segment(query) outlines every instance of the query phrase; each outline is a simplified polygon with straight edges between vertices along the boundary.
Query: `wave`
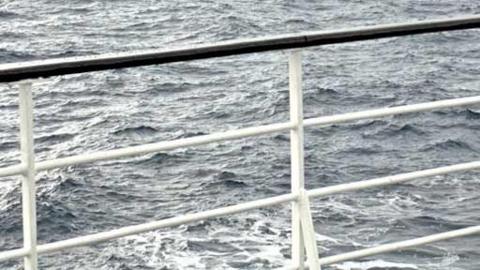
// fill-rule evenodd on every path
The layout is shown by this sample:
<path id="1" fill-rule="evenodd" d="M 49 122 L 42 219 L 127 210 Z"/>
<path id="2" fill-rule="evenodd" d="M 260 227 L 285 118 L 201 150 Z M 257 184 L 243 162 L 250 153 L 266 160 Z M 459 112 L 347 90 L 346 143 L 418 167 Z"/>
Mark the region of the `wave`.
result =
<path id="1" fill-rule="evenodd" d="M 220 180 L 228 180 L 236 177 L 236 174 L 232 172 L 226 171 L 222 171 L 222 172 L 218 174 L 216 178 Z"/>
<path id="2" fill-rule="evenodd" d="M 462 150 L 475 151 L 475 149 L 471 147 L 468 143 L 461 141 L 457 139 L 448 139 L 446 140 L 438 141 L 427 145 L 421 148 L 421 151 L 443 150 Z"/>
<path id="3" fill-rule="evenodd" d="M 239 176 L 233 172 L 229 171 L 221 171 L 209 169 L 205 170 L 204 168 L 200 170 L 196 170 L 194 174 L 194 178 L 203 178 L 208 177 L 210 179 L 203 189 L 207 190 L 220 186 L 228 188 L 240 188 L 249 186 L 244 181 L 238 180 Z"/>
<path id="4" fill-rule="evenodd" d="M 400 124 L 402 125 L 394 124 L 389 124 L 387 127 L 374 131 L 364 134 L 366 136 L 373 136 L 390 137 L 394 136 L 415 135 L 423 135 L 426 133 L 422 129 L 412 124 Z"/>
<path id="5" fill-rule="evenodd" d="M 61 133 L 57 134 L 52 134 L 39 137 L 35 138 L 35 143 L 43 143 L 56 144 L 64 142 L 70 140 L 76 136 L 76 134 L 64 133 Z"/>
<path id="6" fill-rule="evenodd" d="M 151 92 L 155 92 L 165 94 L 173 94 L 187 91 L 192 88 L 197 85 L 195 85 L 191 83 L 181 82 L 183 83 L 177 83 L 165 82 L 167 83 L 163 83 L 154 85 L 150 88 Z"/>
<path id="7" fill-rule="evenodd" d="M 0 61 L 3 63 L 8 63 L 24 61 L 29 60 L 35 60 L 41 58 L 36 55 L 25 52 L 12 51 L 4 49 L 0 49 Z"/>
<path id="8" fill-rule="evenodd" d="M 356 146 L 346 149 L 342 150 L 338 150 L 338 153 L 359 154 L 357 155 L 370 155 L 377 154 L 385 152 L 382 145 L 379 145 L 375 144 L 373 145 Z"/>
<path id="9" fill-rule="evenodd" d="M 63 235 L 68 234 L 77 230 L 75 225 L 77 218 L 73 210 L 62 201 L 58 199 L 53 199 L 46 201 L 41 201 L 37 202 L 37 222 L 39 230 L 39 238 L 47 239 L 52 240 L 60 240 L 62 234 Z M 57 232 L 55 234 L 57 239 L 52 239 L 51 231 Z"/>
<path id="10" fill-rule="evenodd" d="M 0 224 L 0 230 L 9 233 L 20 233 L 22 228 L 21 223 L 21 216 L 22 208 L 20 199 L 18 194 L 21 194 L 20 184 L 15 184 L 2 189 L 0 196 L 0 220 L 3 220 Z"/>
<path id="11" fill-rule="evenodd" d="M 403 227 L 409 229 L 420 228 L 434 228 L 436 232 L 439 232 L 460 229 L 469 226 L 473 225 L 467 222 L 457 221 L 453 222 L 447 219 L 435 216 L 421 215 L 422 216 L 417 216 L 406 218 L 400 219 L 395 222 L 397 227 Z M 433 232 L 429 230 L 429 231 L 424 234 L 432 234 Z"/>
<path id="12" fill-rule="evenodd" d="M 114 135 L 121 136 L 130 136 L 134 135 L 141 136 L 149 136 L 154 134 L 158 132 L 158 130 L 157 129 L 150 126 L 142 125 L 135 127 L 130 127 L 118 130 L 113 132 Z"/>
<path id="13" fill-rule="evenodd" d="M 208 135 L 208 133 L 206 132 L 196 131 L 198 132 L 186 132 L 175 138 L 176 139 L 186 138 L 199 136 Z"/>
<path id="14" fill-rule="evenodd" d="M 200 232 L 202 233 L 206 231 L 206 229 L 212 226 L 212 222 L 208 220 L 203 220 L 195 223 L 189 224 L 180 225 L 184 228 L 186 232 Z"/>
<path id="15" fill-rule="evenodd" d="M 476 119 L 480 119 L 480 112 L 470 109 L 466 109 L 464 115 L 465 113 L 466 119 L 474 120 Z"/>
<path id="16" fill-rule="evenodd" d="M 476 110 L 468 108 L 464 109 L 453 108 L 449 110 L 443 110 L 435 111 L 431 112 L 436 115 L 439 115 L 443 117 L 448 116 L 452 116 L 463 117 L 466 119 L 471 120 L 480 119 L 480 112 Z"/>
<path id="17" fill-rule="evenodd" d="M 5 19 L 9 19 L 14 18 L 22 16 L 21 15 L 15 12 L 11 11 L 4 10 L 0 10 L 0 18 Z"/>
<path id="18" fill-rule="evenodd" d="M 175 162 L 176 162 L 179 160 L 180 156 L 172 153 L 168 153 L 160 152 L 159 153 L 155 153 L 155 154 L 148 158 L 148 160 L 156 163 Z"/>
<path id="19" fill-rule="evenodd" d="M 19 143 L 16 141 L 5 141 L 1 143 L 0 144 L 0 150 L 6 150 L 18 148 Z"/>
<path id="20" fill-rule="evenodd" d="M 241 250 L 239 248 L 227 242 L 221 241 L 217 239 L 212 239 L 214 240 L 187 240 L 187 248 L 192 251 L 205 252 L 224 253 L 233 253 L 238 252 Z"/>
<path id="21" fill-rule="evenodd" d="M 213 177 L 219 182 L 213 183 L 211 184 L 216 185 L 220 184 L 226 186 L 224 187 L 235 188 L 244 187 L 248 186 L 245 182 L 238 180 L 234 180 L 239 177 L 234 173 L 229 171 L 228 171 L 220 171 L 222 172 L 218 173 Z"/>
<path id="22" fill-rule="evenodd" d="M 273 139 L 280 141 L 284 141 L 286 142 L 290 141 L 290 140 L 289 136 L 282 134 L 278 134 L 274 136 Z"/>
<path id="23" fill-rule="evenodd" d="M 358 130 L 366 128 L 383 127 L 388 125 L 389 123 L 388 121 L 379 119 L 376 119 L 372 120 L 362 120 L 352 124 L 344 124 L 343 126 L 348 127 L 348 130 Z M 341 126 L 343 125 L 331 125 L 334 126 Z"/>
<path id="24" fill-rule="evenodd" d="M 390 262 L 382 260 L 371 260 L 373 261 L 357 262 L 346 262 L 339 264 L 334 264 L 334 267 L 339 270 L 369 270 L 367 269 L 374 270 L 380 269 L 385 270 L 413 270 L 420 269 L 416 265 L 412 264 Z"/>
<path id="25" fill-rule="evenodd" d="M 44 177 L 38 180 L 39 185 L 37 193 L 37 222 L 39 230 L 39 238 L 52 240 L 51 232 L 55 231 L 57 236 L 69 233 L 76 230 L 75 223 L 76 216 L 73 209 L 70 209 L 68 205 L 62 199 L 54 197 L 59 193 L 64 194 L 71 192 L 75 188 L 77 188 L 81 185 L 70 178 L 59 177 L 52 179 Z M 21 238 L 22 226 L 22 207 L 20 198 L 18 194 L 21 194 L 19 182 L 4 192 L 0 198 L 0 221 L 1 219 L 0 228 L 2 231 L 12 233 L 17 239 Z M 48 180 L 48 185 L 45 185 L 45 180 Z"/>

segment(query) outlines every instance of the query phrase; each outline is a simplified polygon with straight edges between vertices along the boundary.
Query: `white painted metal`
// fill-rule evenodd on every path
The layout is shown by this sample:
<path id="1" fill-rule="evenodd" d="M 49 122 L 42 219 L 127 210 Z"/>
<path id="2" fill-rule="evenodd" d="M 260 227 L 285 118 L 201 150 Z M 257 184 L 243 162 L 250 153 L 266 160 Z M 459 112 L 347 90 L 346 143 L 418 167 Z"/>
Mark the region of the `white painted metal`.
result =
<path id="1" fill-rule="evenodd" d="M 38 245 L 37 250 L 38 254 L 50 253 L 70 248 L 82 246 L 101 242 L 158 229 L 168 227 L 180 225 L 202 220 L 246 211 L 261 208 L 272 206 L 296 200 L 298 196 L 293 194 L 286 194 L 278 196 L 249 202 L 226 207 L 219 208 L 207 211 L 179 216 L 171 218 L 138 225 L 135 225 L 109 231 L 69 239 L 46 244 Z M 25 256 L 25 251 L 19 250 L 13 250 L 0 253 L 0 261 Z"/>
<path id="2" fill-rule="evenodd" d="M 145 154 L 160 151 L 171 150 L 176 148 L 192 146 L 226 140 L 230 140 L 288 130 L 293 127 L 292 123 L 276 123 L 257 127 L 253 127 L 217 133 L 201 136 L 144 145 L 91 153 L 57 159 L 43 161 L 36 163 L 36 170 L 40 171 L 63 167 L 83 163 L 92 162 Z M 305 119 L 303 122 L 305 126 L 325 125 L 345 122 L 401 114 L 418 112 L 453 107 L 472 105 L 480 103 L 480 96 L 446 100 L 394 107 L 342 114 L 322 117 Z M 24 164 L 19 164 L 8 167 L 0 168 L 0 177 L 17 175 L 23 172 L 26 168 Z"/>
<path id="3" fill-rule="evenodd" d="M 480 161 L 476 161 L 474 162 L 464 163 L 430 169 L 395 175 L 367 180 L 331 186 L 311 190 L 307 191 L 308 196 L 311 197 L 325 196 L 343 192 L 346 192 L 364 189 L 374 187 L 395 184 L 421 178 L 442 175 L 450 173 L 469 170 L 480 169 Z"/>
<path id="4" fill-rule="evenodd" d="M 206 218 L 249 210 L 255 208 L 268 206 L 287 201 L 291 201 L 298 197 L 302 192 L 304 184 L 303 175 L 303 141 L 301 89 L 301 66 L 297 65 L 296 69 L 291 69 L 291 91 L 296 89 L 291 96 L 291 122 L 267 125 L 259 127 L 246 128 L 208 135 L 126 148 L 76 156 L 54 160 L 45 161 L 37 163 L 37 169 L 44 170 L 62 167 L 87 162 L 111 159 L 173 149 L 179 147 L 193 146 L 217 141 L 228 140 L 277 132 L 290 129 L 293 134 L 292 139 L 292 181 L 292 194 L 272 198 L 175 218 L 122 228 L 117 230 L 95 234 L 37 246 L 37 253 L 44 253 L 58 251 L 67 248 L 90 244 L 168 226 L 173 226 Z M 14 258 L 25 257 L 26 269 L 36 269 L 36 239 L 34 179 L 35 168 L 34 163 L 32 128 L 32 111 L 31 84 L 26 82 L 20 85 L 20 109 L 21 127 L 22 163 L 4 168 L 0 168 L 0 176 L 8 176 L 20 174 L 24 174 L 22 192 L 24 199 L 24 210 L 25 248 L 0 253 L 0 261 Z M 376 117 L 444 108 L 449 107 L 470 105 L 480 103 L 480 97 L 463 98 L 381 109 L 308 119 L 303 122 L 304 126 L 323 125 Z M 424 177 L 480 168 L 480 161 L 431 169 L 339 185 L 306 191 L 306 195 L 312 197 L 328 195 L 371 187 L 398 183 Z M 292 226 L 292 234 L 296 234 L 297 244 L 292 251 L 297 258 L 304 258 L 304 246 L 308 246 L 307 253 L 316 253 L 312 247 L 312 229 L 304 228 L 310 226 L 311 217 L 307 199 L 299 199 L 306 207 L 297 207 L 293 218 L 300 221 L 295 230 Z M 299 53 L 292 55 L 290 62 L 302 63 Z M 299 260 L 296 265 L 301 266 L 304 260 Z M 324 262 L 328 258 L 324 258 L 319 261 Z M 311 265 L 317 263 L 312 260 Z"/>
<path id="5" fill-rule="evenodd" d="M 64 167 L 79 164 L 126 157 L 151 153 L 161 151 L 171 150 L 176 148 L 194 146 L 214 142 L 237 139 L 246 137 L 255 136 L 288 130 L 292 128 L 294 124 L 290 123 L 278 123 L 256 127 L 252 127 L 200 136 L 137 146 L 85 154 L 57 159 L 42 161 L 36 164 L 37 171 L 40 171 Z M 326 125 L 364 119 L 374 118 L 399 114 L 418 112 L 453 107 L 471 105 L 480 103 L 480 96 L 446 100 L 394 107 L 357 112 L 314 118 L 305 119 L 303 122 L 304 126 Z M 10 176 L 20 173 L 24 169 L 20 164 L 5 168 L 0 168 L 0 176 Z"/>
<path id="6" fill-rule="evenodd" d="M 476 234 L 480 234 L 480 226 L 473 226 L 470 227 L 432 235 L 404 241 L 381 245 L 379 246 L 341 254 L 323 258 L 320 259 L 320 265 L 326 265 L 340 262 L 380 254 L 409 248 L 424 245 L 430 243 Z"/>
<path id="7" fill-rule="evenodd" d="M 26 170 L 22 176 L 22 204 L 23 228 L 24 248 L 28 251 L 28 255 L 24 257 L 24 266 L 25 270 L 37 270 L 37 255 L 36 206 L 35 170 L 33 131 L 33 104 L 31 88 L 31 82 L 23 82 L 19 84 L 19 96 L 20 130 L 20 143 L 22 164 L 26 165 Z"/>
<path id="8" fill-rule="evenodd" d="M 12 259 L 19 258 L 23 257 L 28 256 L 29 252 L 30 251 L 25 248 L 22 248 L 13 250 L 5 251 L 4 251 L 0 253 L 0 261 L 4 261 Z"/>
<path id="9" fill-rule="evenodd" d="M 292 201 L 292 262 L 295 269 L 303 269 L 308 265 L 315 269 L 320 269 L 320 265 L 330 264 L 416 246 L 457 237 L 480 233 L 480 226 L 476 226 L 415 239 L 360 250 L 319 259 L 310 209 L 309 197 L 325 196 L 337 193 L 399 183 L 419 178 L 432 176 L 467 170 L 480 169 L 480 161 L 459 164 L 356 182 L 305 191 L 304 186 L 304 165 L 303 126 L 320 126 L 357 120 L 460 106 L 471 105 L 480 103 L 480 96 L 454 99 L 372 110 L 306 119 L 303 119 L 301 52 L 295 50 L 289 58 L 290 122 L 273 124 L 247 128 L 182 139 L 85 154 L 35 163 L 34 158 L 33 131 L 33 104 L 30 82 L 20 82 L 20 116 L 21 164 L 0 168 L 0 177 L 22 175 L 22 199 L 24 248 L 0 252 L 0 261 L 24 257 L 25 270 L 37 270 L 37 255 L 100 242 L 170 226 L 174 226 L 206 219 L 279 204 Z M 46 170 L 89 162 L 108 160 L 169 150 L 181 147 L 193 146 L 278 132 L 290 130 L 291 136 L 291 193 L 274 197 L 211 210 L 118 229 L 41 245 L 37 245 L 36 226 L 35 171 Z M 305 265 L 305 249 L 309 264 Z"/>
<path id="10" fill-rule="evenodd" d="M 303 238 L 305 249 L 306 249 L 308 265 L 309 265 L 311 269 L 315 269 L 320 270 L 320 264 L 318 258 L 318 252 L 315 232 L 310 208 L 310 204 L 309 199 L 304 189 L 302 189 L 298 200 L 300 205 L 299 209 L 300 211 L 300 215 L 302 231 Z"/>
<path id="11" fill-rule="evenodd" d="M 395 251 L 403 250 L 427 244 L 471 235 L 480 234 L 480 226 L 473 226 L 465 228 L 446 232 L 427 236 L 413 239 L 381 245 L 374 247 L 331 256 L 318 259 L 321 266 L 323 266 L 366 257 L 390 252 Z M 279 268 L 283 270 L 297 270 L 298 268 L 294 266 L 286 266 L 286 267 Z M 315 269 L 314 267 L 310 267 L 308 261 L 306 267 L 308 269 Z"/>
<path id="12" fill-rule="evenodd" d="M 38 245 L 37 250 L 38 254 L 50 253 L 63 250 L 69 248 L 78 247 L 101 242 L 150 231 L 162 228 L 180 225 L 202 220 L 246 211 L 261 208 L 272 206 L 296 200 L 299 195 L 291 194 L 286 194 L 278 196 L 249 202 L 226 207 L 219 208 L 207 211 L 179 216 L 158 221 L 125 227 L 118 229 L 69 239 L 46 244 Z M 20 249 L 7 251 L 0 253 L 0 261 L 21 257 L 25 255 L 26 251 Z"/>
<path id="13" fill-rule="evenodd" d="M 22 174 L 27 168 L 28 167 L 24 164 L 16 164 L 18 165 L 13 165 L 8 167 L 0 168 L 0 177 L 12 176 Z"/>
<path id="14" fill-rule="evenodd" d="M 67 248 L 77 247 L 105 241 L 118 238 L 141 233 L 167 227 L 175 226 L 202 220 L 246 211 L 275 205 L 296 200 L 298 196 L 294 194 L 287 194 L 279 196 L 253 201 L 232 206 L 224 207 L 198 213 L 188 214 L 167 219 L 143 224 L 125 227 L 118 229 L 70 239 L 42 245 L 39 245 L 37 249 L 39 254 L 48 253 L 63 250 Z"/>
<path id="15" fill-rule="evenodd" d="M 424 177 L 432 176 L 461 171 L 476 169 L 480 169 L 480 161 L 475 162 L 465 163 L 426 170 L 402 174 L 347 184 L 339 185 L 306 191 L 306 195 L 312 197 L 329 195 L 341 192 L 352 191 L 365 188 L 398 183 Z M 147 225 L 153 223 L 131 226 L 131 228 L 142 232 L 155 229 L 182 224 L 182 222 L 193 222 L 205 218 L 209 218 L 221 215 L 230 214 L 255 208 L 264 207 L 296 199 L 296 195 L 290 194 L 280 196 L 230 207 L 223 208 L 205 212 L 188 215 L 178 218 L 174 218 L 166 220 L 153 222 L 161 226 L 153 228 Z M 82 241 L 87 241 L 76 245 L 71 245 L 77 241 L 67 240 L 44 245 L 38 246 L 38 253 L 54 252 L 66 248 L 94 243 L 138 233 L 128 230 L 126 234 L 118 236 L 118 231 L 125 233 L 124 229 L 116 230 L 117 234 L 111 235 L 107 232 L 97 234 L 91 239 L 97 239 L 94 241 L 87 239 L 91 236 L 83 236 L 78 238 Z M 17 250 L 16 256 L 4 255 L 0 252 L 0 261 L 12 258 L 24 256 L 21 250 Z M 204 217 L 199 219 L 199 215 Z M 221 210 L 219 213 L 215 210 Z M 224 213 L 221 211 L 230 211 Z M 309 204 L 304 202 L 306 206 Z"/>
<path id="16" fill-rule="evenodd" d="M 432 110 L 445 108 L 479 104 L 480 102 L 480 96 L 470 97 L 454 99 L 423 103 L 401 106 L 355 112 L 308 119 L 304 120 L 304 126 L 312 126 L 325 125 L 345 122 L 364 119 L 375 118 L 394 115 Z"/>
<path id="17" fill-rule="evenodd" d="M 289 58 L 289 93 L 290 121 L 293 126 L 290 133 L 291 167 L 291 193 L 299 195 L 304 188 L 304 157 L 303 140 L 304 136 L 303 129 L 303 110 L 302 75 L 302 56 L 300 51 L 293 51 Z M 299 269 L 303 269 L 303 263 L 305 259 L 304 252 L 303 231 L 301 227 L 301 220 L 300 201 L 294 201 L 292 204 L 291 227 L 291 233 L 292 243 L 291 247 L 292 265 L 298 265 Z"/>

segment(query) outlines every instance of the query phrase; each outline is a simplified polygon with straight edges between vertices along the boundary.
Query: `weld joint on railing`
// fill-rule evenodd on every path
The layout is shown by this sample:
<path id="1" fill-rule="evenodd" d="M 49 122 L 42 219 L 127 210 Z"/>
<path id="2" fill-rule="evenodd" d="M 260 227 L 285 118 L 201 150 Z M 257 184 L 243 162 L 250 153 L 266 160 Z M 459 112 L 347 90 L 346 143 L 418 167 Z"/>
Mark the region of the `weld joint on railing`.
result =
<path id="1" fill-rule="evenodd" d="M 308 196 L 308 191 L 303 187 L 299 189 L 298 190 L 296 193 L 298 197 L 298 200 L 300 200 L 305 197 Z"/>
<path id="2" fill-rule="evenodd" d="M 30 172 L 28 164 L 24 162 L 21 163 L 21 164 L 24 169 L 22 171 L 19 175 L 26 177 L 27 177 L 29 172 Z M 34 163 L 31 169 L 35 175 L 36 172 L 36 168 L 35 163 Z"/>
<path id="3" fill-rule="evenodd" d="M 295 119 L 291 119 L 293 120 L 289 121 L 290 126 L 291 124 L 290 130 L 294 130 L 294 131 L 299 129 L 301 125 L 302 127 L 303 125 L 303 121 L 301 124 L 300 121 L 299 121 Z"/>

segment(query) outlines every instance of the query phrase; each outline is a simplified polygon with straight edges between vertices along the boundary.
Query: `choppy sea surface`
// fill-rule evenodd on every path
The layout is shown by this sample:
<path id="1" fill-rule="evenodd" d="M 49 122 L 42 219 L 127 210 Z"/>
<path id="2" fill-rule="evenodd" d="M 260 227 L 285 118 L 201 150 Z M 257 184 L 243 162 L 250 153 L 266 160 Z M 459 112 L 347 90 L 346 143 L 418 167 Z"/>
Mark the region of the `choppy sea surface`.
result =
<path id="1" fill-rule="evenodd" d="M 34 85 L 36 155 L 39 160 L 211 133 L 218 131 L 288 120 L 288 92 L 287 63 L 289 51 L 275 52 L 65 76 L 36 81 Z M 0 0 L 0 63 L 156 48 L 167 48 L 241 38 L 436 18 L 480 13 L 480 2 L 468 0 L 380 1 L 188 1 Z M 290 189 L 289 133 L 269 135 L 175 150 L 127 159 L 81 165 L 39 173 L 37 197 L 39 243 L 45 243 L 141 223 L 287 193 Z M 310 48 L 304 52 L 304 94 L 305 116 L 310 117 L 480 94 L 480 30 L 466 30 Z M 308 189 L 476 160 L 480 157 L 480 105 L 305 129 L 305 176 Z M 39 256 L 40 269 L 272 269 L 285 265 L 290 257 L 290 206 L 287 204 L 150 232 L 95 245 Z M 312 208 L 320 256 L 328 255 L 480 224 L 480 171 L 471 171 L 429 178 L 398 185 L 313 199 Z M 472 236 L 399 252 L 337 264 L 324 269 L 357 270 L 376 269 L 405 270 L 480 270 L 480 237 Z M 22 244 L 20 191 L 17 177 L 0 181 L 0 250 L 19 248 Z M 19 162 L 18 141 L 17 84 L 0 84 L 0 164 L 6 166 Z M 22 269 L 22 260 L 0 263 L 0 269 Z"/>

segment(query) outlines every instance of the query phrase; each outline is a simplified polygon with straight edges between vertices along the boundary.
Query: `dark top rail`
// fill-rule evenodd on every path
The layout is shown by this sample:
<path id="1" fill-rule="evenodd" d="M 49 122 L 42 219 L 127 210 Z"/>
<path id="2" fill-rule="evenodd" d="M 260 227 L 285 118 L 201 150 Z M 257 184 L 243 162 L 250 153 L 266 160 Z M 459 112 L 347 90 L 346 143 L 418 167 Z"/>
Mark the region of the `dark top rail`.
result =
<path id="1" fill-rule="evenodd" d="M 192 60 L 226 56 L 285 49 L 289 49 L 357 41 L 419 34 L 476 28 L 480 28 L 480 15 L 463 17 L 448 19 L 382 25 L 352 28 L 343 30 L 323 31 L 250 39 L 229 41 L 193 47 L 165 50 L 153 50 L 137 52 L 105 54 L 101 55 L 80 57 L 58 58 L 43 60 L 4 64 L 0 64 L 0 82 L 12 82 L 25 79 L 29 79 L 112 69 L 160 64 Z"/>

